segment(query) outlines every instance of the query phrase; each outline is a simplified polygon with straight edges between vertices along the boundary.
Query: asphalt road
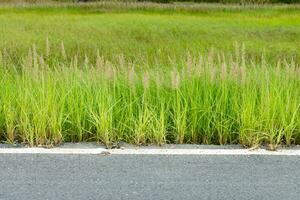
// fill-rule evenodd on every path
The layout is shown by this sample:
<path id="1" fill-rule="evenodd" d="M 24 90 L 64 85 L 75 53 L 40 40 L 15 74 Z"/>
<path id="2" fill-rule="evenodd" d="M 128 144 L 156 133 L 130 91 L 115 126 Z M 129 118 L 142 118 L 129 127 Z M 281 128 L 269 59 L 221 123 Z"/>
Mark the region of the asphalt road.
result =
<path id="1" fill-rule="evenodd" d="M 85 200 L 92 199 L 111 200 L 126 199 L 130 200 L 139 199 L 156 200 L 160 199 L 185 200 L 193 199 L 222 200 L 241 200 L 245 199 L 258 200 L 268 199 L 273 200 L 300 200 L 300 156 L 264 156 L 260 155 L 242 156 L 174 155 L 77 155 L 13 154 L 2 154 L 0 158 L 0 199 L 51 199 L 55 200 L 64 199 L 76 200 L 80 199 Z"/>

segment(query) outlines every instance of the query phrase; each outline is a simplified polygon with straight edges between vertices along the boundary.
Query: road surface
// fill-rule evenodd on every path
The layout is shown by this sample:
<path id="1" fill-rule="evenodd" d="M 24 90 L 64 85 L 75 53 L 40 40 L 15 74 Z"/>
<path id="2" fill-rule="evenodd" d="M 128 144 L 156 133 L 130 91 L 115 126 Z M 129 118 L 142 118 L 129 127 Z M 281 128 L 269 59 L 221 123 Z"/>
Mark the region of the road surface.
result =
<path id="1" fill-rule="evenodd" d="M 53 200 L 66 199 L 75 200 L 79 199 L 86 200 L 90 199 L 109 200 L 127 199 L 132 200 L 139 199 L 156 200 L 160 199 L 167 200 L 188 200 L 192 199 L 215 200 L 241 200 L 245 199 L 258 200 L 268 199 L 273 200 L 300 200 L 300 156 L 245 155 L 129 155 L 99 154 L 95 155 L 75 154 L 0 154 L 0 199 L 49 199 Z"/>

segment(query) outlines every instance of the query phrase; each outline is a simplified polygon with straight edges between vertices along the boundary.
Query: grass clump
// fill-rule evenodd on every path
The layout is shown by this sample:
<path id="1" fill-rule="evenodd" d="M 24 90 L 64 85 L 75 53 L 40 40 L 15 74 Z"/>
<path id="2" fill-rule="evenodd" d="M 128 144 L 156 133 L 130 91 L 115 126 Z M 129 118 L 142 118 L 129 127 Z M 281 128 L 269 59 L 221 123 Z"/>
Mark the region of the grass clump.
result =
<path id="1" fill-rule="evenodd" d="M 98 55 L 90 59 L 86 54 L 84 61 L 78 61 L 77 55 L 68 55 L 65 51 L 61 52 L 61 57 L 56 59 L 49 59 L 40 52 L 33 46 L 23 58 L 20 66 L 5 58 L 5 53 L 1 52 L 0 73 L 0 112 L 0 130 L 2 140 L 9 142 L 23 142 L 32 145 L 46 145 L 67 142 L 93 141 L 102 142 L 109 146 L 113 143 L 121 140 L 139 145 L 150 143 L 158 144 L 171 143 L 233 144 L 239 143 L 249 146 L 261 144 L 269 144 L 275 146 L 282 143 L 289 145 L 294 144 L 299 144 L 300 124 L 300 71 L 295 60 L 279 60 L 276 66 L 268 62 L 262 57 L 260 61 L 245 59 L 245 48 L 236 48 L 236 54 L 226 57 L 222 52 L 210 51 L 210 53 L 193 56 L 188 52 L 185 61 L 182 66 L 174 65 L 170 68 L 159 66 L 137 68 L 134 63 L 126 61 L 122 55 L 117 58 L 119 63 L 115 64 Z"/>

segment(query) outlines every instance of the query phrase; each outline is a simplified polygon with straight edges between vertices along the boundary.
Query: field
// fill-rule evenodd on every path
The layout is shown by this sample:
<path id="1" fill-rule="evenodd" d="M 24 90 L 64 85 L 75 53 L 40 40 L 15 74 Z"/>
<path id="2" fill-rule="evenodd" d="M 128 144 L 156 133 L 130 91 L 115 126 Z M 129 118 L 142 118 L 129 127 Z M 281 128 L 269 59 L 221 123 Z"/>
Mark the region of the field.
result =
<path id="1" fill-rule="evenodd" d="M 55 145 L 63 142 L 94 141 L 105 143 L 109 147 L 120 140 L 135 144 L 193 143 L 216 144 L 242 144 L 248 146 L 268 144 L 273 148 L 280 144 L 300 144 L 300 70 L 299 66 L 300 46 L 300 9 L 297 5 L 247 6 L 211 4 L 177 4 L 164 5 L 152 3 L 117 3 L 101 2 L 84 4 L 22 4 L 18 5 L 2 4 L 0 9 L 0 133 L 2 142 L 21 142 L 31 145 Z"/>

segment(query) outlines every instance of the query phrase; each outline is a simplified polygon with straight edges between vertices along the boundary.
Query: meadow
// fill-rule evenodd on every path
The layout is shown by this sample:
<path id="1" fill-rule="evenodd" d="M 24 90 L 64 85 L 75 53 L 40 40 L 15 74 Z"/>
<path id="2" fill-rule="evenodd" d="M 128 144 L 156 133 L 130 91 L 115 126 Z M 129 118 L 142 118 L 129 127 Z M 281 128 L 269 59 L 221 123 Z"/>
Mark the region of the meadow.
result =
<path id="1" fill-rule="evenodd" d="M 22 4 L 18 5 L 4 4 L 0 6 L 0 130 L 1 141 L 10 143 L 21 142 L 31 146 L 40 145 L 56 145 L 62 142 L 96 141 L 106 144 L 109 148 L 114 142 L 123 141 L 139 145 L 145 144 L 184 143 L 219 144 L 242 144 L 248 146 L 267 144 L 274 148 L 280 144 L 300 144 L 300 73 L 299 62 L 300 16 L 299 7 L 282 5 L 250 6 L 209 4 L 185 4 L 177 3 L 169 5 L 150 3 L 113 3 L 101 2 L 82 4 Z"/>

